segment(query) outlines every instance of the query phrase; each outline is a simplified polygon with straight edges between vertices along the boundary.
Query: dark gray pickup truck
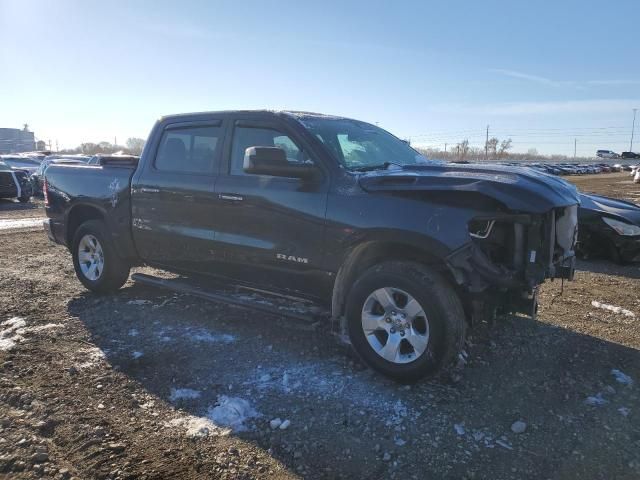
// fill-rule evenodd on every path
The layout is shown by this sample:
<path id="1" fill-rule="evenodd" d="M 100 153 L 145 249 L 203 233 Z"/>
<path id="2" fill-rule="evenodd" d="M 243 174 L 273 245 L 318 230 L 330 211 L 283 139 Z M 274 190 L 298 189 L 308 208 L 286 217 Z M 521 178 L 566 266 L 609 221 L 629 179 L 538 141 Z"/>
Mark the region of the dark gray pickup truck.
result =
<path id="1" fill-rule="evenodd" d="M 146 264 L 193 277 L 214 276 L 230 284 L 245 285 L 285 297 L 310 299 L 330 312 L 361 357 L 374 368 L 404 382 L 439 371 L 453 362 L 464 341 L 465 325 L 508 312 L 535 314 L 537 287 L 547 278 L 572 278 L 577 227 L 577 192 L 568 182 L 530 169 L 447 164 L 429 161 L 404 142 L 374 125 L 345 118 L 302 112 L 232 111 L 167 116 L 157 121 L 140 159 L 107 159 L 94 166 L 53 165 L 46 170 L 45 194 L 49 237 L 70 249 L 78 278 L 90 290 L 110 293 L 124 284 L 132 266 Z"/>

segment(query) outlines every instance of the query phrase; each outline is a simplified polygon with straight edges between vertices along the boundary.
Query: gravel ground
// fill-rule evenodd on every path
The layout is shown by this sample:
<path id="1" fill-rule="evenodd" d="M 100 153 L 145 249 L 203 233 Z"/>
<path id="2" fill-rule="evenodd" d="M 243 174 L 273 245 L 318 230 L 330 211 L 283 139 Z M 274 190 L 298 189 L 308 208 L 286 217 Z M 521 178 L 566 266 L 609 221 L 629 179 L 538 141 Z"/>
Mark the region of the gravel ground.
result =
<path id="1" fill-rule="evenodd" d="M 458 369 L 447 378 L 403 387 L 372 373 L 333 340 L 328 328 L 319 328 L 129 283 L 116 295 L 99 296 L 86 292 L 75 278 L 70 257 L 63 248 L 49 243 L 42 231 L 0 230 L 0 371 L 0 478 L 108 478 L 112 479 L 211 478 L 350 478 L 633 479 L 640 477 L 640 383 L 639 267 L 619 267 L 603 261 L 582 262 L 574 283 L 548 282 L 543 288 L 538 320 L 509 316 L 493 326 L 482 325 L 472 331 Z M 572 178 L 583 189 L 632 199 L 637 188 L 621 174 Z M 0 219 L 30 218 L 42 214 L 40 205 L 33 208 L 0 201 Z"/>

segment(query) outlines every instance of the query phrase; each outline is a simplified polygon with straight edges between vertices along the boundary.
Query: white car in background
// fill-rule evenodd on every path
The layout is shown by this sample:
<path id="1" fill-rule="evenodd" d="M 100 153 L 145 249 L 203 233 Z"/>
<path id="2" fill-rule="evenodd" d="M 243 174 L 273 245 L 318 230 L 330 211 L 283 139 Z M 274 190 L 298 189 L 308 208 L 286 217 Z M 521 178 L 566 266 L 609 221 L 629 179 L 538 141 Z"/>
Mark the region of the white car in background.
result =
<path id="1" fill-rule="evenodd" d="M 610 150 L 597 150 L 596 155 L 597 157 L 602 158 L 607 158 L 611 159 L 621 157 L 617 153 Z"/>

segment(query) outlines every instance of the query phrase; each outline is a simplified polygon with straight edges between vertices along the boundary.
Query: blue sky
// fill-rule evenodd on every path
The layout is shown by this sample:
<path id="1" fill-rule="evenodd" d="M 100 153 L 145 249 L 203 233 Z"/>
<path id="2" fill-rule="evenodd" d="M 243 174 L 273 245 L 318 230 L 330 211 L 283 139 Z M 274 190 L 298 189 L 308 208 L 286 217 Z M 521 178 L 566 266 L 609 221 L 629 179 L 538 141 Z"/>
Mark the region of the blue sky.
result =
<path id="1" fill-rule="evenodd" d="M 598 148 L 628 150 L 633 108 L 640 107 L 640 1 L 620 1 L 416 1 L 187 1 L 56 1 L 0 0 L 0 127 L 30 125 L 38 137 L 68 148 L 84 141 L 123 141 L 130 136 L 145 137 L 156 118 L 167 113 L 240 108 L 297 109 L 344 115 L 373 122 L 416 144 L 452 145 L 468 137 L 472 145 L 483 145 L 486 124 L 497 137 L 512 136 L 516 152 L 536 148 L 539 152 L 573 154 L 573 140 L 577 138 L 579 155 L 590 155 Z"/>

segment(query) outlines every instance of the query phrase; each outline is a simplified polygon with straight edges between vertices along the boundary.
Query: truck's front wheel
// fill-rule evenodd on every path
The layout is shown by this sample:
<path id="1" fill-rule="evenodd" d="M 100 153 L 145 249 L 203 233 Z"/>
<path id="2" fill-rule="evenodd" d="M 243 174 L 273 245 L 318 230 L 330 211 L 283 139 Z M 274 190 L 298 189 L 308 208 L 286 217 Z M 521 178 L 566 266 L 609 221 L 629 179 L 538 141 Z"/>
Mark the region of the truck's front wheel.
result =
<path id="1" fill-rule="evenodd" d="M 351 289 L 347 305 L 347 320 L 350 339 L 353 346 L 362 359 L 373 368 L 390 377 L 403 382 L 411 382 L 425 376 L 434 374 L 451 364 L 462 347 L 464 339 L 464 312 L 458 296 L 441 275 L 429 268 L 413 262 L 391 261 L 376 265 L 367 270 L 356 282 Z"/>
<path id="2" fill-rule="evenodd" d="M 75 233 L 72 246 L 72 254 L 75 271 L 78 278 L 86 288 L 92 291 L 102 293 L 112 292 L 120 288 L 127 280 L 129 273 L 129 267 L 117 254 L 103 222 L 98 220 L 91 220 L 82 224 Z"/>

